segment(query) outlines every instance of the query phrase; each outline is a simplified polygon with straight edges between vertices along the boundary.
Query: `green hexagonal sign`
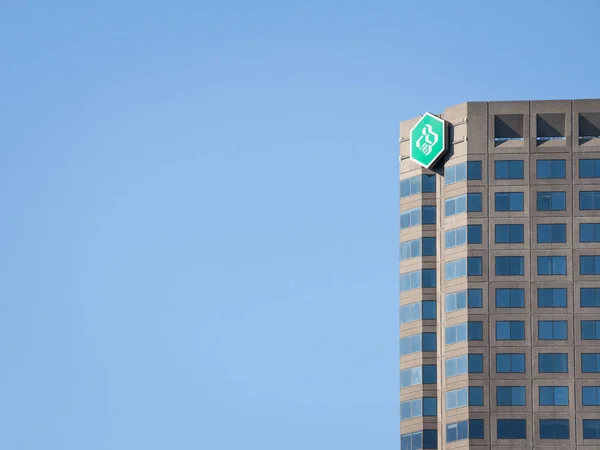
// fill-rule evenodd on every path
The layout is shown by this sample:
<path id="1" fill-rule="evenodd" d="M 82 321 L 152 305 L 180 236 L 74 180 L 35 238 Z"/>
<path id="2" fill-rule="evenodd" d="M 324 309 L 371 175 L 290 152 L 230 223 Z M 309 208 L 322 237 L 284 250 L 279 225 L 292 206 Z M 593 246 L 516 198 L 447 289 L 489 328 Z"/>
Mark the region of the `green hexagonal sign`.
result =
<path id="1" fill-rule="evenodd" d="M 426 168 L 430 168 L 446 151 L 446 123 L 443 119 L 426 112 L 411 130 L 410 135 L 410 158 L 418 164 Z"/>

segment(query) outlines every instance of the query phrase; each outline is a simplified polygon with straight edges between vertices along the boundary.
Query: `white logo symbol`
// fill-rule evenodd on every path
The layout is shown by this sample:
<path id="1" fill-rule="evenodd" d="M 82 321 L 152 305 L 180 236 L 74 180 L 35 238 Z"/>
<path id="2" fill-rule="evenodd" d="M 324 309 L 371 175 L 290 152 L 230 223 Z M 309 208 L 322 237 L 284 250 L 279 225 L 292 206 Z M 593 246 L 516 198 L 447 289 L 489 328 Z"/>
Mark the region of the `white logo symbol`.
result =
<path id="1" fill-rule="evenodd" d="M 422 128 L 422 134 L 419 138 L 416 143 L 417 148 L 426 156 L 430 154 L 434 145 L 438 142 L 439 137 L 437 133 L 433 132 L 431 125 L 427 124 Z"/>

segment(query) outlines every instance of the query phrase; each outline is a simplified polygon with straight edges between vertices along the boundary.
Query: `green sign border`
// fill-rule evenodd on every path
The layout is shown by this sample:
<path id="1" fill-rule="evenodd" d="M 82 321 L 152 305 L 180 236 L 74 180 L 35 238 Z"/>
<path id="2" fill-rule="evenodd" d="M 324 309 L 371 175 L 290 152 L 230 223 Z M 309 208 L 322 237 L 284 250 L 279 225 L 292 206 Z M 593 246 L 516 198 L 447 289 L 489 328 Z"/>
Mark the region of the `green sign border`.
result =
<path id="1" fill-rule="evenodd" d="M 447 137 L 447 121 L 435 115 L 428 112 L 425 112 L 419 119 L 415 125 L 411 129 L 409 135 L 409 155 L 411 160 L 424 168 L 428 169 L 435 165 L 444 154 L 448 151 L 448 147 L 446 139 Z M 442 122 L 443 128 L 442 138 L 443 148 L 437 157 L 431 161 L 429 165 L 425 165 L 418 161 L 412 157 L 412 138 L 413 132 L 421 122 L 425 116 L 429 116 L 437 120 Z"/>

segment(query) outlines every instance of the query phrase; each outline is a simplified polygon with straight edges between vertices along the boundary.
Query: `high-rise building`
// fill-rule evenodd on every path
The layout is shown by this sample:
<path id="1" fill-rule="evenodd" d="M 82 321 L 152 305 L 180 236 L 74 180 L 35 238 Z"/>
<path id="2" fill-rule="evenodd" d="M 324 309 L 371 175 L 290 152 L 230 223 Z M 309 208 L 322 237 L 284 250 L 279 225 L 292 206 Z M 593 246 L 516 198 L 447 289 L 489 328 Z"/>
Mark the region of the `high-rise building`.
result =
<path id="1" fill-rule="evenodd" d="M 600 100 L 559 101 L 468 102 L 448 108 L 441 114 L 430 114 L 400 123 L 400 130 L 400 420 L 402 450 L 429 449 L 600 449 Z"/>

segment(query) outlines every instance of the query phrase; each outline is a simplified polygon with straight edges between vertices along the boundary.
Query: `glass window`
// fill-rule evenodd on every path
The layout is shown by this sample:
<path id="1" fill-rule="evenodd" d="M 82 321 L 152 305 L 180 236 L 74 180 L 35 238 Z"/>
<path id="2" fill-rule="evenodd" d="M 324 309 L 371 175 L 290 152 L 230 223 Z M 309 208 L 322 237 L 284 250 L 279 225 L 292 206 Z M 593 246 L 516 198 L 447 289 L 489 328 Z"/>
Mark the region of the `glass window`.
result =
<path id="1" fill-rule="evenodd" d="M 471 419 L 446 425 L 446 442 L 449 443 L 466 439 L 484 439 L 484 423 L 483 419 Z"/>
<path id="2" fill-rule="evenodd" d="M 458 342 L 469 340 L 483 340 L 483 322 L 472 322 L 465 322 L 452 326 L 445 327 L 446 333 L 445 343 L 449 345 Z"/>
<path id="3" fill-rule="evenodd" d="M 483 373 L 483 354 L 469 354 L 447 359 L 446 362 L 446 378 L 467 373 Z"/>
<path id="4" fill-rule="evenodd" d="M 402 198 L 420 193 L 435 193 L 436 191 L 435 175 L 420 175 L 406 179 L 400 181 L 400 197 Z"/>
<path id="5" fill-rule="evenodd" d="M 537 211 L 562 211 L 566 210 L 566 192 L 563 191 L 559 192 L 537 192 Z"/>
<path id="6" fill-rule="evenodd" d="M 525 373 L 525 353 L 497 353 L 496 356 L 496 373 Z"/>
<path id="7" fill-rule="evenodd" d="M 470 244 L 482 244 L 482 225 L 470 225 L 452 229 L 445 232 L 445 247 L 450 248 L 466 244 L 467 242 Z"/>
<path id="8" fill-rule="evenodd" d="M 425 397 L 422 398 L 401 402 L 400 407 L 400 417 L 401 421 L 417 417 L 428 416 L 433 416 L 437 415 L 437 399 L 434 397 Z"/>
<path id="9" fill-rule="evenodd" d="M 498 288 L 495 290 L 496 304 L 496 308 L 525 308 L 524 289 L 522 288 Z"/>
<path id="10" fill-rule="evenodd" d="M 446 410 L 454 409 L 466 406 L 483 406 L 483 387 L 479 386 L 472 386 L 470 387 L 453 390 L 446 393 Z"/>
<path id="11" fill-rule="evenodd" d="M 568 397 L 568 386 L 539 386 L 539 402 L 540 406 L 568 406 L 569 402 Z"/>
<path id="12" fill-rule="evenodd" d="M 400 244 L 400 259 L 404 260 L 422 256 L 436 256 L 436 241 L 434 237 L 425 237 L 423 238 L 415 239 L 410 241 L 404 242 Z"/>
<path id="13" fill-rule="evenodd" d="M 568 355 L 565 353 L 539 353 L 538 356 L 538 365 L 540 373 L 568 373 Z"/>
<path id="14" fill-rule="evenodd" d="M 540 439 L 569 439 L 569 419 L 539 419 L 540 427 Z"/>
<path id="15" fill-rule="evenodd" d="M 401 448 L 404 450 L 412 450 L 437 449 L 437 429 L 430 429 L 401 435 Z"/>
<path id="16" fill-rule="evenodd" d="M 482 242 L 482 225 L 480 225 L 474 224 L 476 225 L 468 225 L 467 228 L 467 239 L 469 244 L 481 244 Z"/>
<path id="17" fill-rule="evenodd" d="M 466 211 L 473 212 L 482 212 L 482 206 L 481 193 L 470 193 L 465 195 L 462 195 L 445 200 L 445 206 L 444 211 L 446 217 L 466 212 Z"/>
<path id="18" fill-rule="evenodd" d="M 596 210 L 600 209 L 600 191 L 581 191 L 579 198 L 580 210 Z"/>
<path id="19" fill-rule="evenodd" d="M 524 321 L 496 321 L 496 340 L 525 340 L 525 325 Z"/>
<path id="20" fill-rule="evenodd" d="M 524 196 L 523 192 L 496 192 L 495 195 L 495 211 L 524 211 Z"/>
<path id="21" fill-rule="evenodd" d="M 579 178 L 600 178 L 600 159 L 579 159 Z"/>
<path id="22" fill-rule="evenodd" d="M 567 288 L 538 288 L 538 307 L 543 308 L 566 308 L 567 304 Z"/>
<path id="23" fill-rule="evenodd" d="M 445 263 L 445 279 L 450 280 L 465 276 L 482 276 L 482 257 L 469 257 Z"/>
<path id="24" fill-rule="evenodd" d="M 523 170 L 524 164 L 523 160 L 499 160 L 495 162 L 495 180 L 516 179 L 523 179 L 524 169 Z"/>
<path id="25" fill-rule="evenodd" d="M 537 243 L 566 243 L 566 224 L 537 224 Z"/>
<path id="26" fill-rule="evenodd" d="M 524 224 L 495 224 L 495 233 L 496 243 L 524 243 Z"/>
<path id="27" fill-rule="evenodd" d="M 401 388 L 417 385 L 426 384 L 436 384 L 436 377 L 437 373 L 436 369 L 436 365 L 425 365 L 406 369 L 400 371 Z"/>
<path id="28" fill-rule="evenodd" d="M 497 395 L 497 406 L 525 406 L 525 386 L 498 386 L 496 391 Z"/>
<path id="29" fill-rule="evenodd" d="M 497 439 L 526 439 L 526 419 L 497 419 Z"/>
<path id="30" fill-rule="evenodd" d="M 582 386 L 582 402 L 583 406 L 600 406 L 600 386 Z"/>
<path id="31" fill-rule="evenodd" d="M 581 355 L 582 367 L 582 373 L 600 373 L 600 353 L 584 353 Z"/>
<path id="32" fill-rule="evenodd" d="M 583 439 L 600 439 L 600 419 L 583 419 Z"/>
<path id="33" fill-rule="evenodd" d="M 600 307 L 600 288 L 580 288 L 580 306 L 583 308 L 596 307 Z"/>
<path id="34" fill-rule="evenodd" d="M 403 292 L 421 288 L 436 288 L 436 269 L 423 269 L 399 275 L 400 277 L 400 291 Z"/>
<path id="35" fill-rule="evenodd" d="M 581 340 L 600 340 L 600 321 L 596 320 L 581 320 Z"/>
<path id="36" fill-rule="evenodd" d="M 400 338 L 400 354 L 403 355 L 424 351 L 436 351 L 436 332 L 424 332 Z"/>
<path id="37" fill-rule="evenodd" d="M 465 163 L 461 163 L 456 165 L 447 167 L 445 170 L 445 184 L 447 185 L 466 180 L 466 179 L 473 180 L 482 180 L 482 168 L 481 161 L 470 161 Z"/>
<path id="38" fill-rule="evenodd" d="M 472 180 L 481 180 L 482 178 L 482 162 L 480 161 L 468 161 L 467 164 L 467 179 Z"/>
<path id="39" fill-rule="evenodd" d="M 596 275 L 600 274 L 600 256 L 594 255 L 581 255 L 580 258 L 580 275 Z"/>
<path id="40" fill-rule="evenodd" d="M 496 256 L 495 258 L 496 272 L 495 270 L 496 276 L 505 276 L 524 275 L 524 256 Z"/>
<path id="41" fill-rule="evenodd" d="M 543 340 L 567 340 L 567 321 L 562 320 L 556 321 L 540 320 L 542 321 L 538 321 L 538 339 Z"/>
<path id="42" fill-rule="evenodd" d="M 580 242 L 600 242 L 600 223 L 580 223 Z"/>
<path id="43" fill-rule="evenodd" d="M 461 309 L 468 308 L 482 308 L 482 289 L 470 289 L 448 294 L 445 296 L 446 312 L 450 312 Z"/>
<path id="44" fill-rule="evenodd" d="M 427 301 L 417 302 L 406 305 L 400 306 L 400 322 L 401 324 L 424 319 L 425 320 L 431 320 L 436 318 L 436 302 L 428 300 Z"/>
<path id="45" fill-rule="evenodd" d="M 566 275 L 567 271 L 566 264 L 566 256 L 538 256 L 537 258 L 538 268 L 538 275 Z"/>
<path id="46" fill-rule="evenodd" d="M 436 224 L 436 206 L 424 206 L 420 208 L 416 208 L 400 213 L 400 229 L 404 229 L 423 224 Z"/>
<path id="47" fill-rule="evenodd" d="M 537 160 L 537 179 L 543 179 L 566 178 L 566 160 Z"/>

